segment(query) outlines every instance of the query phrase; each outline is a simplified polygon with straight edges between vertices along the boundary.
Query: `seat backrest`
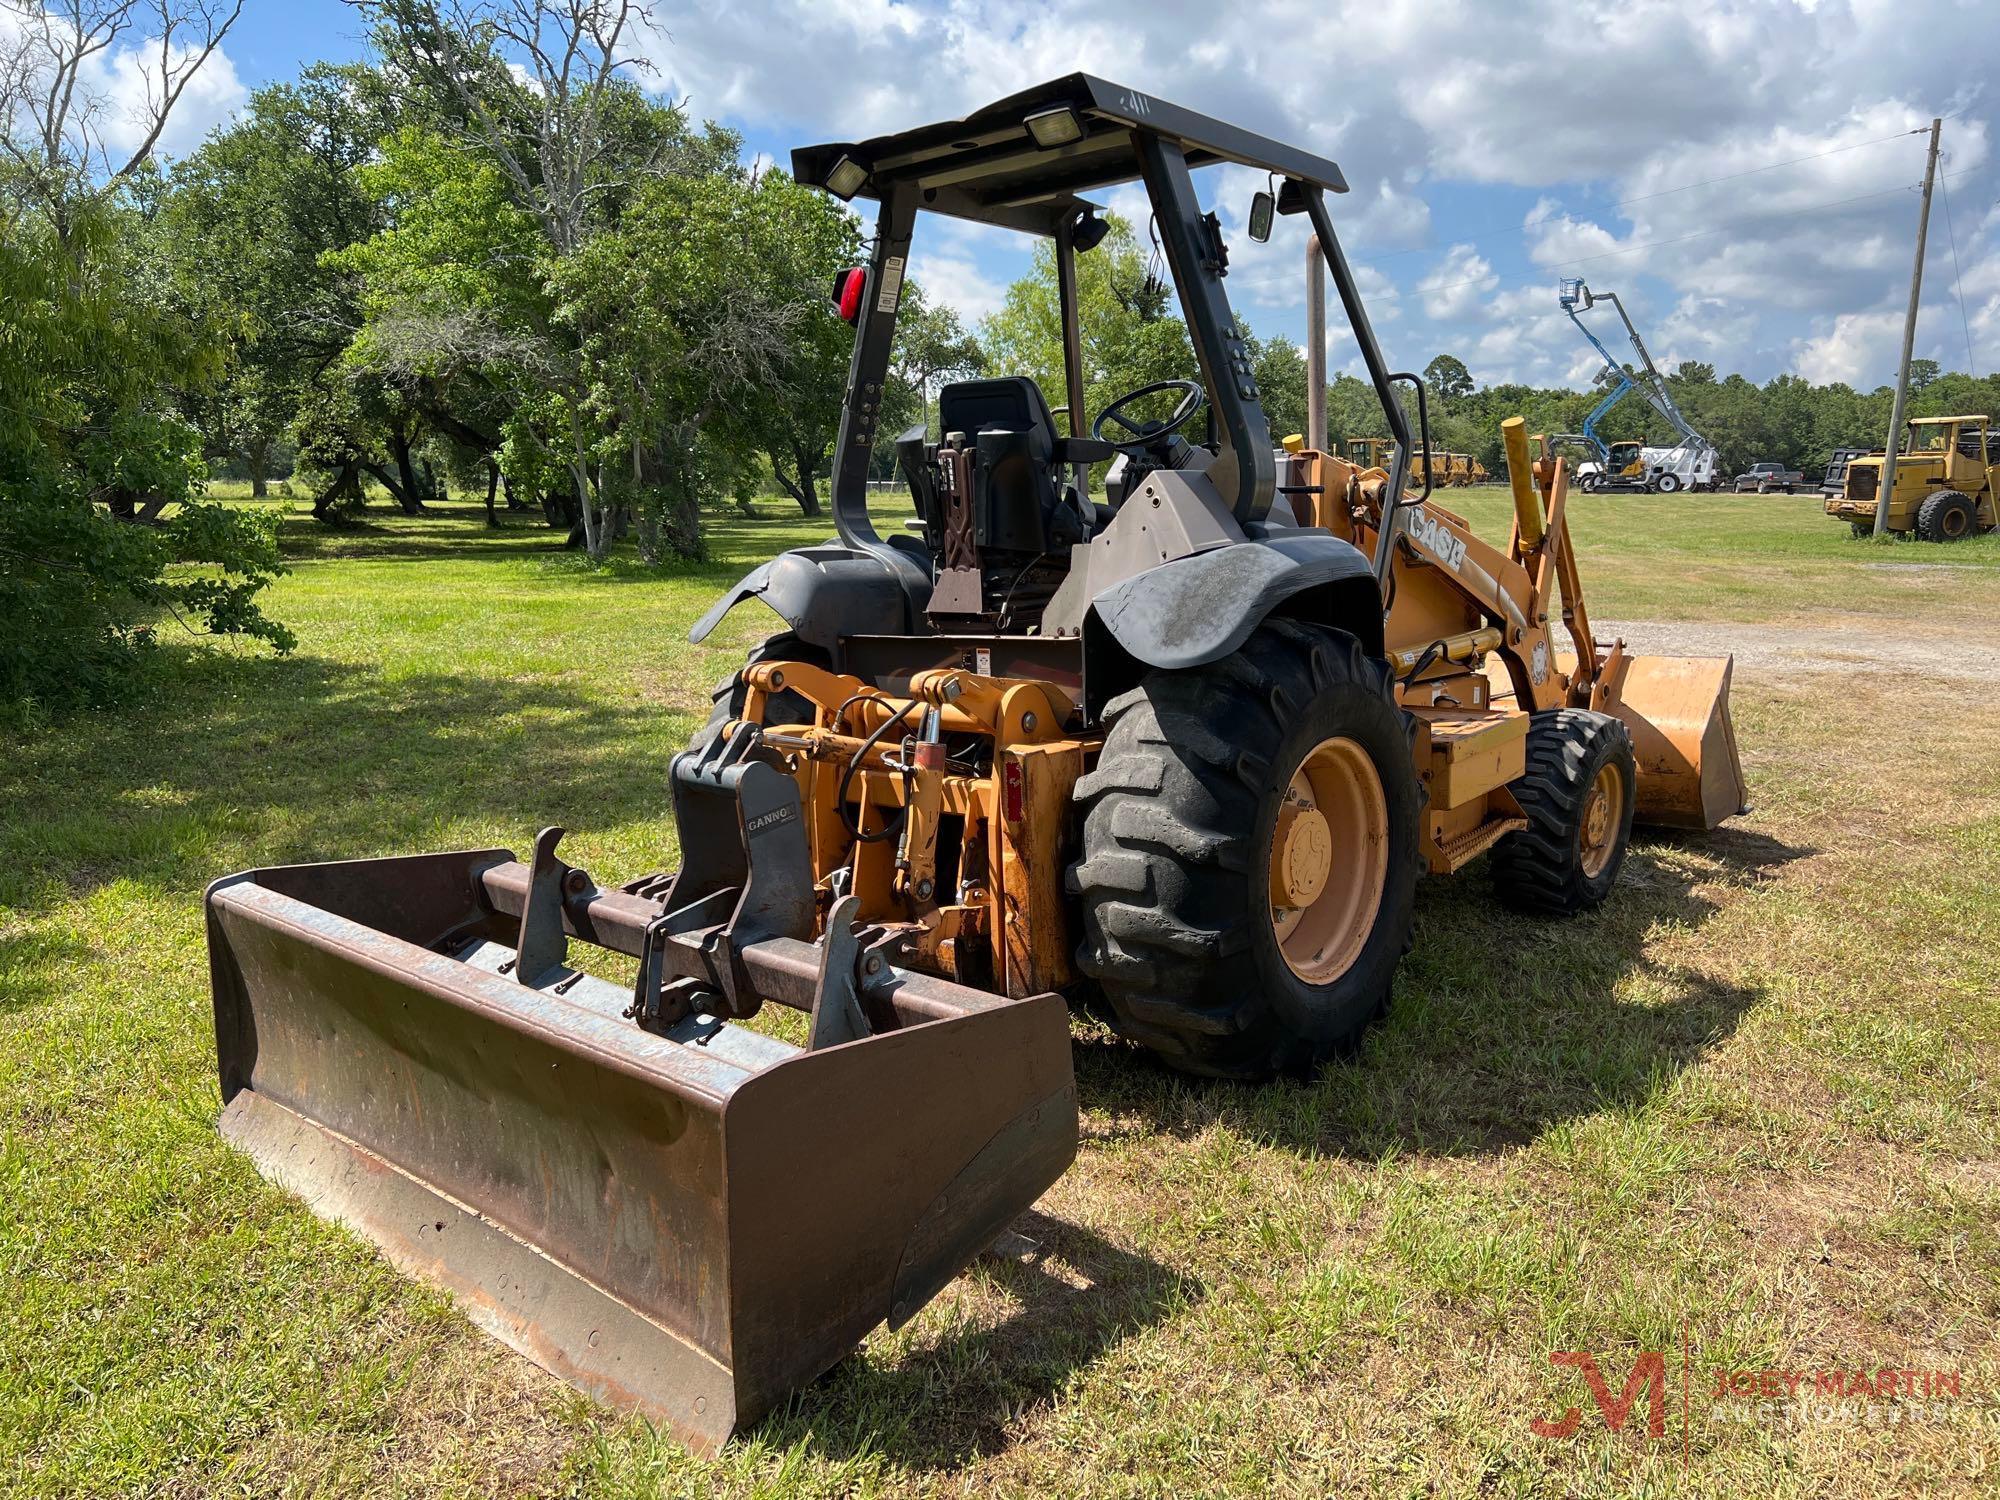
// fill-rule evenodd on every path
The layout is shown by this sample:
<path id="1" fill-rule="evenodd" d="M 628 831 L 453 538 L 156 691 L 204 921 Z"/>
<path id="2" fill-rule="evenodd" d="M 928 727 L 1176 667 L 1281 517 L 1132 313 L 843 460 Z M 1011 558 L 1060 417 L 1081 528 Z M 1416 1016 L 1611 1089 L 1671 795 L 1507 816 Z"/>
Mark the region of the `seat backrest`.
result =
<path id="1" fill-rule="evenodd" d="M 981 456 L 973 508 L 979 545 L 1003 551 L 1036 554 L 1047 551 L 1061 499 L 1055 468 L 1057 439 L 1050 410 L 1036 383 L 1031 378 L 1016 376 L 951 383 L 940 391 L 940 430 L 942 434 L 962 433 Z"/>
<path id="2" fill-rule="evenodd" d="M 950 383 L 940 390 L 940 433 L 963 432 L 970 441 L 983 431 L 1014 431 L 1030 434 L 1030 456 L 1042 464 L 1054 462 L 1056 435 L 1049 406 L 1033 379 L 1023 376 L 1012 376 Z"/>

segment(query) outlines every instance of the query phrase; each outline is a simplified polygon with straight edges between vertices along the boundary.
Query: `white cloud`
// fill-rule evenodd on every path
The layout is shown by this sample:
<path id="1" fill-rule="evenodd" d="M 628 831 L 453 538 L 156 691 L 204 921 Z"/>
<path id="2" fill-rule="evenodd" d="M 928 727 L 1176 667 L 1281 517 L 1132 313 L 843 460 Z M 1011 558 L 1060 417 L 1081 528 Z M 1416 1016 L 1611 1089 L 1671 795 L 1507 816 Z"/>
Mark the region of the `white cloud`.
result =
<path id="1" fill-rule="evenodd" d="M 72 144 L 87 144 L 117 167 L 146 140 L 157 102 L 165 97 L 160 37 L 129 33 L 84 59 L 76 74 L 76 95 L 69 112 Z M 186 82 L 154 149 L 159 156 L 174 156 L 192 150 L 209 132 L 232 117 L 249 96 L 226 49 L 218 45 Z M 25 13 L 12 9 L 0 13 L 0 59 L 32 76 L 47 76 L 48 70 Z M 198 49 L 176 44 L 169 52 L 165 71 L 168 76 L 181 77 L 198 57 Z"/>
<path id="2" fill-rule="evenodd" d="M 1595 361 L 1553 304 L 1557 274 L 1584 274 L 1619 288 L 1659 351 L 1765 375 L 1799 361 L 1842 370 L 1876 358 L 1856 331 L 1900 305 L 1922 162 L 1921 128 L 1945 112 L 1969 324 L 2000 356 L 2000 216 L 1980 213 L 2000 192 L 1991 143 L 1997 111 L 1977 62 L 2000 57 L 2000 3 L 1965 0 L 1527 0 L 1239 0 L 1221 26 L 1209 0 L 1043 0 L 1031 9 L 999 0 L 698 0 L 673 8 L 655 52 L 663 86 L 692 97 L 695 109 L 795 140 L 852 139 L 962 112 L 1079 65 L 1337 160 L 1353 190 L 1330 205 L 1358 270 L 1373 270 L 1375 320 L 1397 318 L 1398 363 L 1448 348 L 1484 378 L 1560 378 Z M 1212 200 L 1232 235 L 1232 298 L 1259 327 L 1302 325 L 1302 224 L 1282 219 L 1268 246 L 1252 246 L 1240 229 L 1254 174 L 1216 172 Z M 981 248 L 957 255 L 990 279 L 1005 261 Z M 1142 199 L 1128 186 L 1109 196 L 1144 229 Z M 1933 259 L 1933 298 L 1958 316 Z"/>
<path id="3" fill-rule="evenodd" d="M 1824 333 L 1799 341 L 1795 366 L 1799 374 L 1815 382 L 1841 382 L 1863 389 L 1873 389 L 1893 370 L 1902 330 L 1903 316 L 1889 311 L 1839 314 Z"/>
<path id="4" fill-rule="evenodd" d="M 1420 297 L 1433 319 L 1445 320 L 1463 317 L 1480 306 L 1500 284 L 1490 262 L 1478 253 L 1473 245 L 1461 242 L 1450 247 L 1443 258 L 1413 290 L 1413 296 Z"/>

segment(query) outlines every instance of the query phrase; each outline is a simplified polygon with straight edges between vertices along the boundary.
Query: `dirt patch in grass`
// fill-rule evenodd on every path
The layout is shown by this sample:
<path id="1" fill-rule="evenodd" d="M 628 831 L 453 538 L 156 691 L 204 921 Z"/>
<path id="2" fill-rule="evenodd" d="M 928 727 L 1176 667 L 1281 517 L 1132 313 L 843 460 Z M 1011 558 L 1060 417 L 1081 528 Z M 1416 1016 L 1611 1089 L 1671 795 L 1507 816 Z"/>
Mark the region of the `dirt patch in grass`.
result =
<path id="1" fill-rule="evenodd" d="M 1794 673 L 1831 674 L 1884 671 L 1921 679 L 1948 678 L 1979 682 L 2000 682 L 2000 655 L 1991 630 L 1972 624 L 1827 617 L 1819 621 L 1777 624 L 1640 621 L 1593 624 L 1603 637 L 1622 636 L 1634 653 L 1654 655 L 1735 655 L 1740 672 L 1754 671 L 1775 678 Z"/>

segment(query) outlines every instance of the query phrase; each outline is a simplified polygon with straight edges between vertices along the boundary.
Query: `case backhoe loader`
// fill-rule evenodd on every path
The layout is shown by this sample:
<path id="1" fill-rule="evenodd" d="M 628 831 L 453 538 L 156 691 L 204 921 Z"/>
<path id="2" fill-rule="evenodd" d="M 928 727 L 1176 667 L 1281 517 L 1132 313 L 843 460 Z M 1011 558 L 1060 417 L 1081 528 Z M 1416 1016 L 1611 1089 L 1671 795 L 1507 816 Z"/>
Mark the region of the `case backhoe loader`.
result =
<path id="1" fill-rule="evenodd" d="M 1644 657 L 1592 634 L 1566 520 L 1565 465 L 1533 461 L 1519 420 L 1505 424 L 1516 527 L 1493 545 L 1408 482 L 1407 454 L 1431 451 L 1419 380 L 1385 365 L 1334 229 L 1328 198 L 1346 189 L 1335 164 L 1127 88 L 1075 74 L 940 125 L 796 151 L 796 179 L 876 206 L 871 258 L 837 289 L 856 326 L 832 487 L 836 540 L 779 555 L 730 588 L 693 630 L 701 640 L 738 604 L 774 611 L 776 630 L 717 693 L 713 717 L 666 774 L 683 866 L 606 882 L 564 862 L 552 827 L 522 860 L 502 848 L 253 870 L 216 881 L 207 898 L 225 1133 L 273 1177 L 455 1296 L 479 1324 L 589 1393 L 652 1414 L 697 1447 L 715 1446 L 841 1358 L 878 1322 L 905 1322 L 1066 1169 L 1078 1145 L 1068 1012 L 1084 1006 L 1179 1069 L 1246 1080 L 1314 1068 L 1382 1013 L 1411 933 L 1416 882 L 1488 854 L 1498 896 L 1533 913 L 1573 913 L 1611 894 L 1634 820 L 1702 830 L 1739 810 L 1743 788 L 1728 713 L 1729 660 Z M 1395 446 L 1385 469 L 1274 443 L 1225 285 L 1230 251 L 1190 172 L 1223 161 L 1268 174 L 1320 243 Z M 963 380 L 942 390 L 940 435 L 877 432 L 912 235 L 922 213 L 1012 229 L 1053 242 L 1065 345 L 1061 418 L 1027 377 Z M 1089 194 L 1137 179 L 1147 192 L 1200 369 L 1085 413 L 1075 264 L 1104 234 Z M 869 454 L 893 440 L 917 510 L 917 530 L 882 534 L 867 513 Z M 806 1013 L 798 1045 L 747 1025 L 767 1002 Z M 593 947 L 636 961 L 618 984 L 581 966 Z M 1415 389 L 1420 432 L 1412 435 L 1397 386 Z"/>

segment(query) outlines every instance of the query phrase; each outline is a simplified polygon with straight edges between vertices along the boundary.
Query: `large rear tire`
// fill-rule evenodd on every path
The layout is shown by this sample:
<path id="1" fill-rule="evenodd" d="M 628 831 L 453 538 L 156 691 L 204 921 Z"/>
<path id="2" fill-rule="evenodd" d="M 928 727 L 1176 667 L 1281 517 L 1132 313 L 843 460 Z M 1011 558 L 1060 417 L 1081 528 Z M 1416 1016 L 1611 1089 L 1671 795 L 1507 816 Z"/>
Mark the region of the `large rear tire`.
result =
<path id="1" fill-rule="evenodd" d="M 1973 535 L 1977 530 L 1977 507 L 1971 497 L 1959 491 L 1941 490 L 1925 498 L 1918 509 L 1914 529 L 1919 539 L 1931 542 L 1957 541 Z"/>
<path id="2" fill-rule="evenodd" d="M 1068 879 L 1082 912 L 1078 966 L 1099 984 L 1116 1028 L 1184 1071 L 1246 1080 L 1310 1069 L 1355 1040 L 1384 1009 L 1412 928 L 1422 793 L 1413 770 L 1409 732 L 1385 663 L 1368 657 L 1349 633 L 1272 620 L 1223 662 L 1181 672 L 1156 671 L 1107 706 L 1107 735 L 1096 767 L 1076 785 L 1083 816 L 1082 855 Z"/>
<path id="3" fill-rule="evenodd" d="M 1494 847 L 1492 870 L 1500 897 L 1516 909 L 1548 915 L 1570 915 L 1600 904 L 1614 888 L 1625 855 L 1636 806 L 1636 766 L 1629 733 L 1622 722 L 1606 714 L 1559 708 L 1534 714 L 1529 727 L 1525 773 L 1509 785 L 1528 819 L 1528 828 L 1505 835 Z"/>

